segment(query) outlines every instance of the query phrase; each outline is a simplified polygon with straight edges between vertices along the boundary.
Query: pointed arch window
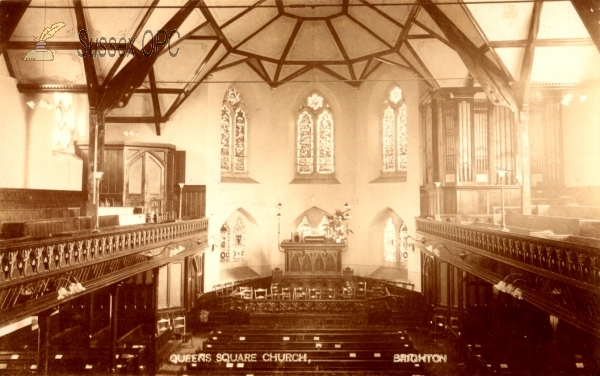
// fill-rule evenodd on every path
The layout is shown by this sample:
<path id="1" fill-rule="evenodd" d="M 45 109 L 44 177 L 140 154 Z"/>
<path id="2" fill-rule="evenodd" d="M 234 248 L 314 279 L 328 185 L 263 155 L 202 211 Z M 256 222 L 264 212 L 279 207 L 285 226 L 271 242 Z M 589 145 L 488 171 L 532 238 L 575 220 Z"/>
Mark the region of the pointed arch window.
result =
<path id="1" fill-rule="evenodd" d="M 334 117 L 328 102 L 318 93 L 315 92 L 307 97 L 299 111 L 296 124 L 296 139 L 297 143 L 296 164 L 297 167 L 296 172 L 298 178 L 322 177 L 334 177 L 335 168 L 334 153 L 335 150 L 334 145 Z"/>
<path id="2" fill-rule="evenodd" d="M 384 257 L 385 261 L 394 262 L 397 260 L 397 252 L 396 254 L 397 249 L 396 244 L 396 228 L 391 217 L 389 217 L 384 228 L 384 232 L 383 236 L 384 240 Z"/>
<path id="3" fill-rule="evenodd" d="M 237 88 L 231 87 L 226 91 L 223 102 L 221 112 L 221 171 L 223 175 L 247 174 L 247 134 L 248 122 L 241 95 Z"/>
<path id="4" fill-rule="evenodd" d="M 407 153 L 407 108 L 402 90 L 399 86 L 394 86 L 389 92 L 385 101 L 384 106 L 382 120 L 382 144 L 383 150 L 382 172 L 383 176 L 399 176 L 405 178 L 400 181 L 406 181 L 407 168 L 408 164 Z"/>

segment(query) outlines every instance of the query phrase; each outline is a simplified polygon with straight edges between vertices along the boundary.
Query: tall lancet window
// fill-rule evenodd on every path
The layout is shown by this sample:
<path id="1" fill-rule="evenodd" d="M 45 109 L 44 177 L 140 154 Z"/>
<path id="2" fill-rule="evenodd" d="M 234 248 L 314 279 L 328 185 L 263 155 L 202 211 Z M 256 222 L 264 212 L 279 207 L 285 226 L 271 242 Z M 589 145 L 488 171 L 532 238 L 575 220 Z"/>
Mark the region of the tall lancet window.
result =
<path id="1" fill-rule="evenodd" d="M 227 91 L 223 100 L 221 122 L 221 172 L 227 174 L 243 174 L 247 173 L 247 129 L 248 123 L 241 95 L 235 87 L 231 87 Z"/>
<path id="2" fill-rule="evenodd" d="M 384 237 L 383 235 L 384 243 L 384 257 L 385 261 L 394 262 L 397 260 L 396 233 L 396 228 L 391 217 L 387 221 L 387 222 L 384 228 Z"/>
<path id="3" fill-rule="evenodd" d="M 329 105 L 319 93 L 312 93 L 301 106 L 297 121 L 297 173 L 301 175 L 312 175 L 321 174 L 325 175 L 334 173 L 334 119 Z"/>
<path id="4" fill-rule="evenodd" d="M 232 261 L 244 261 L 245 239 L 245 228 L 242 222 L 241 216 L 240 218 L 239 216 L 233 228 L 232 251 Z"/>
<path id="5" fill-rule="evenodd" d="M 383 175 L 398 175 L 406 177 L 407 167 L 407 109 L 402 90 L 398 86 L 394 86 L 390 91 L 384 105 L 383 117 L 382 121 L 383 129 L 382 141 L 383 149 Z"/>

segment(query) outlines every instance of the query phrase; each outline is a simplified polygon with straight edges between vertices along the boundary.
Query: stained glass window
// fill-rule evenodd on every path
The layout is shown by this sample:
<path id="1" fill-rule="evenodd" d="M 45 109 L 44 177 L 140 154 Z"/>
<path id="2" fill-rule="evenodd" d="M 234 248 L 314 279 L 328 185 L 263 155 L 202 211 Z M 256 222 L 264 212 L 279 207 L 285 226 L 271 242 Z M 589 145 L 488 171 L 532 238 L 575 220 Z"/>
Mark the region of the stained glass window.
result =
<path id="1" fill-rule="evenodd" d="M 384 228 L 384 257 L 385 261 L 394 262 L 396 261 L 396 228 L 391 217 L 388 219 Z"/>
<path id="2" fill-rule="evenodd" d="M 221 171 L 229 173 L 247 173 L 247 129 L 248 123 L 241 95 L 237 89 L 233 87 L 228 89 L 223 100 L 221 122 Z"/>
<path id="3" fill-rule="evenodd" d="M 231 142 L 231 113 L 228 107 L 224 103 L 222 107 L 221 128 L 221 170 L 228 172 L 231 170 L 231 150 L 230 146 Z"/>
<path id="4" fill-rule="evenodd" d="M 221 249 L 220 258 L 220 262 L 229 262 L 230 256 L 230 249 L 229 251 L 230 245 L 229 239 L 230 235 L 229 227 L 226 223 L 222 226 L 221 231 L 221 238 L 220 251 Z"/>
<path id="5" fill-rule="evenodd" d="M 312 117 L 306 110 L 300 114 L 298 121 L 298 172 L 301 174 L 309 174 L 313 172 L 313 122 Z"/>
<path id="6" fill-rule="evenodd" d="M 382 136 L 383 156 L 383 173 L 395 173 L 402 172 L 406 173 L 407 169 L 407 109 L 402 90 L 397 86 L 391 89 L 384 108 L 383 113 L 382 128 L 383 132 Z"/>
<path id="7" fill-rule="evenodd" d="M 232 250 L 232 261 L 240 261 L 244 260 L 245 236 L 245 229 L 241 217 L 238 217 L 233 229 Z"/>
<path id="8" fill-rule="evenodd" d="M 298 117 L 297 126 L 297 172 L 300 174 L 332 174 L 334 171 L 334 122 L 333 115 L 328 104 L 320 94 L 314 93 L 306 99 L 306 103 L 301 107 L 301 111 Z"/>

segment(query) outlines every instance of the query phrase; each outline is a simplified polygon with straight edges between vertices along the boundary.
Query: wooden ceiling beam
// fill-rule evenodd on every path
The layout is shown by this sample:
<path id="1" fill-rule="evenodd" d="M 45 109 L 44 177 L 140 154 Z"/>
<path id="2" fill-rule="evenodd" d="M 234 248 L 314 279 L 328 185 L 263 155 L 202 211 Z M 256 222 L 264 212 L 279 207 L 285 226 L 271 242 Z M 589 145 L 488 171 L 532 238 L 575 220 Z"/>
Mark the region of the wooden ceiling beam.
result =
<path id="1" fill-rule="evenodd" d="M 282 64 L 284 63 L 290 50 L 297 35 L 302 25 L 302 20 L 297 20 L 293 30 L 292 31 L 291 35 L 285 46 L 281 56 L 275 76 L 275 80 L 278 82 Z"/>
<path id="2" fill-rule="evenodd" d="M 590 46 L 594 45 L 594 41 L 590 38 L 566 38 L 562 39 L 538 39 L 536 42 L 536 47 L 555 47 L 578 46 Z M 508 41 L 489 41 L 489 48 L 505 48 L 526 47 L 528 44 L 528 40 L 512 40 Z"/>
<path id="3" fill-rule="evenodd" d="M 165 114 L 164 117 L 169 118 L 180 105 L 192 94 L 204 79 L 207 76 L 214 70 L 211 69 L 205 73 L 197 82 L 194 82 L 194 79 L 199 75 L 221 45 L 221 42 L 217 42 L 211 49 L 200 65 L 198 69 L 195 73 L 192 79 L 188 84 L 182 93 L 179 95 Z M 228 54 L 224 54 L 219 60 L 216 64 L 214 64 L 213 68 L 219 65 L 219 64 Z M 194 86 L 190 89 L 190 85 Z"/>
<path id="4" fill-rule="evenodd" d="M 232 51 L 232 46 L 220 27 L 212 14 L 209 9 L 209 7 L 205 4 L 204 0 L 202 0 L 201 3 L 200 9 L 206 20 L 208 20 L 217 34 L 221 42 L 225 46 L 228 51 Z"/>
<path id="5" fill-rule="evenodd" d="M 176 47 L 181 43 L 187 40 L 218 40 L 218 36 L 193 36 L 193 34 L 207 25 L 209 25 L 209 21 L 205 21 L 191 30 L 182 37 L 178 37 L 178 39 L 170 45 L 168 49 L 163 50 L 160 54 L 161 55 Z"/>
<path id="6" fill-rule="evenodd" d="M 349 0 L 343 0 L 342 3 L 342 13 L 345 15 L 349 15 L 348 9 L 349 7 Z"/>
<path id="7" fill-rule="evenodd" d="M 26 1 L 4 1 L 0 2 L 0 43 L 5 43 L 9 41 L 13 34 L 21 19 L 31 2 L 31 0 Z"/>
<path id="8" fill-rule="evenodd" d="M 525 49 L 519 78 L 518 91 L 520 109 L 528 105 L 529 99 L 530 80 L 536 45 L 540 22 L 541 14 L 543 3 L 542 1 L 537 0 L 534 2 L 532 14 L 529 26 L 527 42 Z"/>
<path id="9" fill-rule="evenodd" d="M 404 25 L 396 20 L 395 19 L 379 9 L 372 4 L 364 0 L 360 0 L 360 2 L 364 5 L 365 5 L 389 21 L 393 23 L 397 26 L 404 29 Z"/>
<path id="10" fill-rule="evenodd" d="M 316 66 L 316 68 L 328 74 L 341 81 L 348 81 L 348 78 L 344 77 L 343 76 L 327 67 L 327 66 L 319 64 L 319 65 Z"/>
<path id="11" fill-rule="evenodd" d="M 143 27 L 149 19 L 152 14 L 156 8 L 160 0 L 154 0 L 144 15 L 144 16 L 136 28 L 131 38 L 137 38 L 141 32 Z M 109 82 L 110 82 L 112 78 L 121 64 L 124 59 L 127 55 L 123 54 L 124 55 L 119 55 L 117 59 L 113 65 L 104 79 L 103 84 L 104 85 Z"/>
<path id="12" fill-rule="evenodd" d="M 577 12 L 599 52 L 600 52 L 600 2 L 597 0 L 571 0 L 571 3 Z"/>
<path id="13" fill-rule="evenodd" d="M 241 46 L 256 35 L 262 31 L 267 27 L 270 25 L 280 17 L 280 15 L 278 14 L 270 20 L 256 30 L 245 38 L 239 43 L 235 46 L 232 48 L 237 51 L 237 48 Z"/>
<path id="14" fill-rule="evenodd" d="M 83 60 L 87 86 L 87 93 L 89 106 L 96 109 L 102 97 L 102 88 L 98 86 L 98 79 L 95 66 L 94 59 L 91 53 L 86 50 L 83 54 Z M 90 44 L 87 30 L 88 30 L 81 0 L 74 0 L 74 9 L 77 25 L 77 30 L 79 30 L 79 38 L 86 46 Z M 81 31 L 85 31 L 85 33 L 81 33 Z"/>
<path id="15" fill-rule="evenodd" d="M 434 76 L 427 67 L 426 65 L 420 57 L 419 55 L 410 43 L 405 43 L 405 45 L 410 51 L 421 67 L 426 73 L 428 75 L 427 79 L 427 83 L 432 82 L 431 86 L 435 89 L 433 90 L 439 90 L 440 86 Z M 408 62 L 405 58 L 404 60 Z"/>
<path id="16" fill-rule="evenodd" d="M 280 15 L 284 13 L 285 11 L 284 7 L 283 2 L 282 0 L 275 0 L 276 5 L 279 13 Z"/>
<path id="17" fill-rule="evenodd" d="M 252 6 L 248 7 L 243 11 L 236 15 L 220 26 L 222 29 L 225 28 L 241 18 L 247 14 L 266 1 L 267 0 L 260 0 L 253 4 Z"/>
<path id="18" fill-rule="evenodd" d="M 137 57 L 133 59 L 105 85 L 105 91 L 102 99 L 100 103 L 100 110 L 106 111 L 116 107 L 125 107 L 129 101 L 134 90 L 141 86 L 160 53 L 165 47 L 177 28 L 179 28 L 191 13 L 198 6 L 199 0 L 188 0 L 177 12 L 160 30 L 165 30 L 164 34 L 159 32 L 142 48 L 142 51 L 149 51 L 149 56 Z M 161 34 L 165 38 L 161 41 Z"/>
<path id="19" fill-rule="evenodd" d="M 389 49 L 393 48 L 393 46 L 391 45 L 372 30 L 360 22 L 350 15 L 347 15 L 347 17 L 357 24 L 371 35 L 387 46 Z"/>
<path id="20" fill-rule="evenodd" d="M 10 39 L 12 36 L 22 17 L 30 4 L 31 0 L 26 1 L 0 1 L 0 54 L 3 55 L 10 77 L 15 78 L 14 72 L 7 50 L 3 46 L 9 43 Z M 31 43 L 29 43 L 29 49 L 31 49 Z"/>
<path id="21" fill-rule="evenodd" d="M 515 80 L 510 71 L 506 66 L 501 58 L 497 54 L 495 50 L 489 47 L 489 40 L 481 27 L 463 0 L 460 1 L 463 10 L 475 28 L 484 42 L 483 46 L 479 48 L 480 52 L 484 55 L 489 51 L 495 61 L 497 65 L 502 71 L 507 80 L 514 82 Z M 483 51 L 482 47 L 487 45 L 487 50 Z M 540 0 L 533 0 L 538 1 Z"/>
<path id="22" fill-rule="evenodd" d="M 481 85 L 491 102 L 496 105 L 505 105 L 509 107 L 515 112 L 518 108 L 518 103 L 517 96 L 514 89 L 500 68 L 496 66 L 484 56 L 481 56 L 477 47 L 439 8 L 438 5 L 431 0 L 419 0 L 421 5 L 429 14 L 434 21 L 442 31 L 469 71 Z"/>
<path id="23" fill-rule="evenodd" d="M 149 71 L 150 91 L 151 95 L 154 114 L 156 135 L 159 136 L 161 135 L 161 121 L 160 123 L 161 116 L 160 105 L 156 89 L 156 80 L 153 67 Z"/>
<path id="24" fill-rule="evenodd" d="M 409 15 L 400 35 L 394 47 L 395 50 L 399 50 L 402 44 L 409 34 L 412 23 L 415 19 L 418 12 L 420 8 L 418 4 L 414 4 L 411 8 Z"/>
<path id="25" fill-rule="evenodd" d="M 350 62 L 350 59 L 345 49 L 337 32 L 333 26 L 332 21 L 328 19 L 325 21 L 331 35 L 333 36 L 334 40 L 344 59 L 351 75 L 351 80 L 355 80 L 356 78 L 354 74 L 353 68 Z M 343 77 L 342 80 L 346 80 Z"/>
<path id="26" fill-rule="evenodd" d="M 235 66 L 246 62 L 251 59 L 248 57 L 241 59 L 233 62 L 216 67 L 211 71 L 216 72 Z"/>
<path id="27" fill-rule="evenodd" d="M 282 84 L 288 82 L 305 73 L 306 73 L 315 67 L 314 64 L 312 65 L 306 65 L 290 75 L 281 80 L 276 81 L 280 84 Z"/>
<path id="28" fill-rule="evenodd" d="M 258 75 L 267 83 L 271 81 L 267 73 L 264 70 L 264 66 L 260 65 L 259 60 L 253 58 L 247 61 L 246 64 Z"/>

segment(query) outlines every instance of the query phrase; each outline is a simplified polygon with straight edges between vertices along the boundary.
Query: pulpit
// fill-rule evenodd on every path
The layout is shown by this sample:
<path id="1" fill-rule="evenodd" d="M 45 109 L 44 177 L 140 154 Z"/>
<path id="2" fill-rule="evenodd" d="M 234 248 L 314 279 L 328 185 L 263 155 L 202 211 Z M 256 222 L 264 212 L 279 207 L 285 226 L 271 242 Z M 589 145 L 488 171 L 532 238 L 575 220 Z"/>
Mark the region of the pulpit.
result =
<path id="1" fill-rule="evenodd" d="M 342 270 L 342 253 L 348 248 L 344 242 L 340 243 L 325 240 L 316 242 L 293 242 L 285 239 L 281 244 L 281 248 L 285 253 L 285 275 L 290 276 L 313 277 L 320 277 L 341 276 Z"/>

